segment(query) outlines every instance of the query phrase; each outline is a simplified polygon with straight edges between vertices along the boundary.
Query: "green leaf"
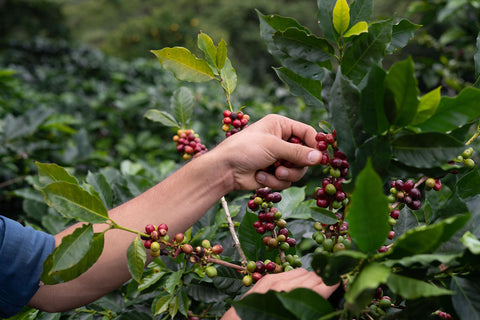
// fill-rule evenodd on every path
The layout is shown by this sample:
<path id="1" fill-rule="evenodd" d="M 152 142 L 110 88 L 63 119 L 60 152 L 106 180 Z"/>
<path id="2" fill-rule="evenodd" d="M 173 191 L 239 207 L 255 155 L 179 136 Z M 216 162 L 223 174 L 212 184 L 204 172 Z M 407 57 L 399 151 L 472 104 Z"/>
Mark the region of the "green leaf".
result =
<path id="1" fill-rule="evenodd" d="M 170 127 L 180 128 L 181 126 L 177 121 L 174 116 L 170 114 L 167 112 L 154 109 L 150 109 L 145 113 L 144 117 L 152 121 L 161 123 L 161 124 L 165 126 Z"/>
<path id="2" fill-rule="evenodd" d="M 334 55 L 334 49 L 326 39 L 316 37 L 305 30 L 296 28 L 288 28 L 285 30 L 274 32 L 273 39 L 274 44 L 278 52 L 275 57 L 282 65 L 302 77 L 315 80 L 321 80 L 324 75 L 324 68 L 331 68 L 331 60 Z"/>
<path id="3" fill-rule="evenodd" d="M 474 56 L 475 70 L 475 77 L 480 78 L 480 33 L 479 33 L 476 40 L 476 52 Z"/>
<path id="4" fill-rule="evenodd" d="M 337 139 L 340 150 L 346 154 L 348 159 L 353 159 L 355 151 L 360 143 L 363 141 L 365 135 L 361 134 L 362 125 L 358 110 L 359 110 L 359 90 L 348 78 L 343 75 L 340 69 L 337 72 L 335 80 L 329 92 L 327 108 L 329 113 L 330 122 L 337 132 Z"/>
<path id="5" fill-rule="evenodd" d="M 368 32 L 368 24 L 364 21 L 360 21 L 351 27 L 343 36 L 345 38 L 346 38 L 364 33 Z"/>
<path id="6" fill-rule="evenodd" d="M 321 98 L 322 88 L 322 82 L 319 80 L 313 80 L 299 76 L 299 75 L 284 67 L 274 69 L 280 79 L 289 87 L 290 93 L 296 96 L 302 97 L 307 105 L 318 107 L 323 107 L 322 96 Z"/>
<path id="7" fill-rule="evenodd" d="M 391 42 L 386 51 L 388 54 L 392 54 L 398 49 L 405 47 L 409 41 L 413 38 L 415 31 L 421 27 L 421 25 L 414 24 L 409 21 L 405 19 L 403 19 L 396 24 L 392 26 L 392 37 Z"/>
<path id="8" fill-rule="evenodd" d="M 343 35 L 343 33 L 347 30 L 350 23 L 350 9 L 348 4 L 346 0 L 337 0 L 333 10 L 333 14 L 332 21 L 335 29 L 339 35 Z"/>
<path id="9" fill-rule="evenodd" d="M 415 267 L 428 268 L 431 266 L 437 266 L 441 264 L 450 265 L 463 255 L 460 253 L 458 254 L 418 254 L 404 257 L 400 259 L 390 259 L 386 260 L 383 264 L 391 268 L 396 267 L 412 268 Z"/>
<path id="10" fill-rule="evenodd" d="M 317 0 L 318 8 L 318 13 L 317 20 L 320 28 L 324 35 L 326 39 L 332 42 L 337 42 L 337 36 L 333 22 L 333 12 L 335 5 L 336 7 L 336 2 L 331 0 Z"/>
<path id="11" fill-rule="evenodd" d="M 394 124 L 398 126 L 405 126 L 411 123 L 417 112 L 417 109 L 419 102 L 418 96 L 419 92 L 417 85 L 417 81 L 414 74 L 414 66 L 413 61 L 410 57 L 405 60 L 396 63 L 388 70 L 385 80 L 385 87 L 393 96 L 394 104 L 396 105 L 384 106 L 387 108 L 393 109 L 394 118 L 389 120 Z"/>
<path id="12" fill-rule="evenodd" d="M 165 286 L 165 290 L 170 294 L 173 294 L 178 286 L 181 286 L 181 281 L 180 281 L 183 275 L 183 271 L 181 270 L 173 272 L 168 276 Z"/>
<path id="13" fill-rule="evenodd" d="M 394 293 L 401 296 L 406 299 L 415 299 L 436 296 L 447 295 L 451 295 L 453 292 L 444 288 L 438 287 L 432 284 L 423 281 L 408 277 L 395 274 L 389 274 L 386 284 Z"/>
<path id="14" fill-rule="evenodd" d="M 161 279 L 164 278 L 162 277 L 168 273 L 155 268 L 149 272 L 142 277 L 138 287 L 138 291 L 142 291 L 148 288 L 156 283 Z"/>
<path id="15" fill-rule="evenodd" d="M 470 232 L 468 231 L 462 236 L 461 240 L 462 242 L 470 251 L 471 252 L 476 255 L 480 255 L 480 240 L 476 237 Z"/>
<path id="16" fill-rule="evenodd" d="M 378 263 L 369 263 L 362 269 L 351 285 L 350 289 L 345 294 L 346 307 L 354 312 L 360 312 L 371 300 L 375 291 L 380 284 L 384 284 L 387 280 L 390 274 L 390 268 L 384 266 Z"/>
<path id="17" fill-rule="evenodd" d="M 408 256 L 430 252 L 434 252 L 442 243 L 446 242 L 459 230 L 467 223 L 470 218 L 470 214 L 464 214 L 451 217 L 431 225 L 423 225 L 407 231 L 399 237 L 390 249 L 388 253 L 390 259 L 402 258 Z"/>
<path id="18" fill-rule="evenodd" d="M 252 226 L 254 222 L 258 220 L 258 216 L 251 212 L 247 211 L 242 220 L 238 229 L 238 236 L 243 250 L 248 260 L 252 260 L 256 261 L 263 258 L 265 251 L 265 246 L 262 240 L 262 235 L 258 234 Z"/>
<path id="19" fill-rule="evenodd" d="M 477 320 L 480 319 L 480 279 L 477 277 L 466 278 L 457 276 L 453 276 L 451 279 L 451 290 L 455 291 L 455 293 L 452 297 L 452 303 L 459 318 L 460 319 L 473 319 Z"/>
<path id="20" fill-rule="evenodd" d="M 206 34 L 202 32 L 199 32 L 198 37 L 197 44 L 199 48 L 203 51 L 205 55 L 205 59 L 213 72 L 215 73 L 217 69 L 222 69 L 217 67 L 217 50 L 214 44 L 212 39 Z"/>
<path id="21" fill-rule="evenodd" d="M 150 50 L 157 57 L 159 61 L 165 69 L 173 73 L 177 80 L 193 82 L 203 82 L 215 79 L 215 76 L 206 61 L 198 58 L 187 49 L 182 47 L 175 47 L 171 48 L 166 48 L 159 50 Z"/>
<path id="22" fill-rule="evenodd" d="M 91 224 L 87 224 L 77 229 L 71 234 L 64 237 L 60 245 L 56 247 L 52 254 L 48 256 L 44 262 L 41 277 L 42 282 L 49 285 L 66 282 L 75 279 L 90 268 L 98 259 L 103 250 L 104 242 L 104 233 L 93 233 L 93 228 Z"/>
<path id="23" fill-rule="evenodd" d="M 170 301 L 168 309 L 170 315 L 172 319 L 174 318 L 178 311 L 179 305 L 179 300 L 178 295 L 175 295 L 171 301 Z"/>
<path id="24" fill-rule="evenodd" d="M 365 85 L 361 90 L 360 97 L 360 105 L 359 114 L 361 117 L 365 130 L 372 135 L 378 135 L 388 130 L 389 124 L 384 108 L 384 82 L 386 75 L 386 73 L 382 67 L 374 65 L 368 73 Z"/>
<path id="25" fill-rule="evenodd" d="M 188 317 L 188 312 L 189 308 L 190 300 L 186 292 L 182 290 L 177 294 L 177 296 L 179 303 L 179 308 L 180 313 L 186 317 Z"/>
<path id="26" fill-rule="evenodd" d="M 145 266 L 146 260 L 146 253 L 145 248 L 142 242 L 137 236 L 132 242 L 127 250 L 127 261 L 128 269 L 133 279 L 139 283 L 141 282 Z"/>
<path id="27" fill-rule="evenodd" d="M 312 267 L 327 285 L 335 285 L 341 281 L 341 276 L 348 273 L 358 267 L 361 263 L 361 261 L 368 259 L 367 255 L 358 251 L 347 250 L 343 250 L 330 254 L 321 253 L 319 254 L 314 254 L 312 261 Z M 323 258 L 325 261 L 321 261 Z"/>
<path id="28" fill-rule="evenodd" d="M 35 162 L 38 168 L 39 181 L 43 186 L 47 185 L 52 182 L 67 182 L 78 185 L 78 181 L 75 177 L 71 175 L 62 167 L 56 164 L 52 163 L 43 163 Z"/>
<path id="29" fill-rule="evenodd" d="M 350 8 L 350 25 L 354 25 L 361 21 L 370 22 L 371 17 L 373 10 L 373 5 L 374 1 L 372 0 L 356 0 L 351 3 Z"/>
<path id="30" fill-rule="evenodd" d="M 229 94 L 231 94 L 235 89 L 237 85 L 237 75 L 235 70 L 232 65 L 230 60 L 227 58 L 224 66 L 221 71 L 221 75 L 222 79 L 221 84 L 223 89 Z"/>
<path id="31" fill-rule="evenodd" d="M 284 217 L 288 218 L 290 212 L 293 212 L 305 199 L 305 187 L 291 187 L 284 189 L 281 193 L 282 197 L 282 201 L 276 204 L 277 209 L 282 212 Z"/>
<path id="32" fill-rule="evenodd" d="M 109 219 L 108 212 L 103 203 L 98 197 L 91 194 L 81 188 L 80 186 L 65 182 L 53 182 L 40 190 L 44 196 L 45 201 L 48 205 L 56 210 L 66 217 L 75 219 L 79 221 L 91 223 L 104 223 Z"/>
<path id="33" fill-rule="evenodd" d="M 240 300 L 233 303 L 236 312 L 241 319 L 270 320 L 287 320 L 296 319 L 295 315 L 288 311 L 278 298 L 277 292 L 271 290 L 263 294 L 254 293 L 247 295 Z"/>
<path id="34" fill-rule="evenodd" d="M 222 39 L 217 46 L 216 64 L 218 69 L 222 69 L 225 65 L 227 57 L 227 46 L 226 42 Z"/>
<path id="35" fill-rule="evenodd" d="M 161 314 L 167 311 L 170 303 L 173 298 L 173 296 L 172 296 L 166 292 L 161 292 L 157 297 L 152 304 L 152 312 L 154 316 L 156 316 Z"/>
<path id="36" fill-rule="evenodd" d="M 419 99 L 420 101 L 417 110 L 417 112 L 411 124 L 415 125 L 424 122 L 430 118 L 436 111 L 441 100 L 441 87 L 437 87 L 437 88 L 427 93 Z"/>
<path id="37" fill-rule="evenodd" d="M 439 167 L 454 159 L 457 155 L 462 153 L 465 148 L 463 143 L 445 134 L 433 132 L 428 133 L 414 134 L 402 136 L 392 141 L 393 155 L 395 159 L 408 166 L 419 168 L 430 168 Z"/>
<path id="38" fill-rule="evenodd" d="M 279 292 L 277 296 L 283 306 L 297 317 L 297 319 L 306 320 L 316 320 L 326 314 L 333 312 L 334 310 L 330 303 L 317 293 L 311 290 L 303 288 L 298 288 L 288 292 Z"/>
<path id="39" fill-rule="evenodd" d="M 311 207 L 312 211 L 313 210 L 312 214 L 312 218 L 316 221 L 329 225 L 334 224 L 338 222 L 338 219 L 335 214 L 331 211 L 325 208 L 315 207 Z"/>
<path id="40" fill-rule="evenodd" d="M 355 84 L 358 84 L 370 70 L 373 65 L 380 65 L 385 55 L 386 46 L 391 42 L 392 20 L 385 20 L 373 23 L 369 27 L 368 33 L 364 33 L 352 39 L 350 46 L 345 51 L 343 58 L 340 63 L 343 74 L 350 78 Z"/>
<path id="41" fill-rule="evenodd" d="M 383 185 L 382 181 L 371 165 L 371 161 L 368 161 L 366 166 L 360 173 L 357 178 L 354 191 L 351 197 L 351 201 L 346 214 L 346 219 L 349 225 L 349 234 L 354 242 L 360 250 L 366 253 L 371 254 L 375 253 L 384 242 L 390 229 L 388 222 L 388 199 L 383 193 Z M 365 230 L 375 230 L 375 232 L 365 232 Z"/>
<path id="42" fill-rule="evenodd" d="M 176 121 L 180 124 L 182 128 L 185 128 L 189 121 L 193 113 L 194 103 L 194 97 L 190 89 L 183 87 L 178 88 L 180 89 L 175 90 L 171 99 L 171 105 L 172 105 Z"/>
<path id="43" fill-rule="evenodd" d="M 435 131 L 440 132 L 448 132 L 457 129 L 474 120 L 480 116 L 480 108 L 478 108 L 478 101 L 480 101 L 480 89 L 469 87 L 467 87 L 460 92 L 456 97 L 442 97 L 439 105 L 435 113 L 429 119 L 418 126 L 423 132 Z"/>

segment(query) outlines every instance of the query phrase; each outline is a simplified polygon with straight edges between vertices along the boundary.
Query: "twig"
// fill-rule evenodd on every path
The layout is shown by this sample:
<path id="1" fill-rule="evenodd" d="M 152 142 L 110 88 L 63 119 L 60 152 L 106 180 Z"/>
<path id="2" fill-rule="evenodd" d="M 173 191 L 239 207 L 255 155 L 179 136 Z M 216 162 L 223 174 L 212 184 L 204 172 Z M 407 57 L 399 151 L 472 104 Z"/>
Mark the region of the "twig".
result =
<path id="1" fill-rule="evenodd" d="M 244 264 L 248 263 L 245 255 L 242 249 L 238 238 L 236 234 L 233 222 L 229 211 L 227 202 L 224 196 L 221 199 L 222 206 L 225 212 L 227 220 L 227 223 L 232 236 L 234 242 L 234 246 L 235 246 L 240 256 L 242 263 Z"/>
<path id="2" fill-rule="evenodd" d="M 477 127 L 476 133 L 464 144 L 467 145 L 471 144 L 474 140 L 480 136 L 480 121 Z"/>
<path id="3" fill-rule="evenodd" d="M 242 271 L 245 271 L 246 269 L 244 266 L 238 265 L 224 261 L 223 260 L 214 258 L 208 257 L 206 262 L 213 263 L 227 267 Z"/>
<path id="4" fill-rule="evenodd" d="M 25 178 L 25 176 L 20 176 L 22 177 L 17 177 L 0 183 L 0 188 L 3 188 L 16 183 L 19 182 L 23 181 Z"/>

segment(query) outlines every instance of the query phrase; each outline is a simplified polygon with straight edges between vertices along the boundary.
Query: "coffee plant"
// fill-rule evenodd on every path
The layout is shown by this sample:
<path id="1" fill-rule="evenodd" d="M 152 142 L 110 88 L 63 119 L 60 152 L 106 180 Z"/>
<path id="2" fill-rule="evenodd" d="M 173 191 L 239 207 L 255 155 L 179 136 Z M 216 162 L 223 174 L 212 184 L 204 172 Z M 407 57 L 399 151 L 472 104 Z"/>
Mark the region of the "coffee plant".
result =
<path id="1" fill-rule="evenodd" d="M 257 12 L 260 22 L 260 33 L 268 51 L 281 65 L 273 69 L 294 96 L 301 97 L 310 108 L 326 110 L 326 118 L 318 120 L 317 147 L 324 154 L 319 168 L 312 168 L 314 185 L 291 187 L 280 192 L 266 188 L 254 189 L 250 194 L 228 195 L 220 200 L 221 206 L 210 211 L 192 228 L 176 235 L 168 235 L 168 225 L 154 221 L 139 232 L 119 225 L 109 217 L 106 204 L 112 195 L 106 175 L 90 173 L 85 181 L 80 181 L 63 168 L 55 164 L 37 163 L 39 177 L 34 182 L 47 204 L 67 218 L 87 223 L 62 241 L 45 263 L 41 281 L 47 284 L 66 282 L 86 271 L 102 253 L 104 233 L 111 229 L 120 229 L 138 235 L 126 253 L 132 279 L 123 295 L 129 305 L 149 302 L 154 317 L 198 319 L 220 317 L 232 304 L 242 319 L 471 319 L 480 319 L 479 257 L 480 253 L 479 204 L 480 176 L 476 162 L 475 140 L 480 134 L 479 82 L 453 96 L 442 96 L 440 87 L 421 95 L 417 82 L 413 57 L 398 61 L 387 68 L 383 66 L 384 58 L 404 48 L 420 27 L 405 19 L 371 21 L 373 1 L 318 0 L 318 23 L 323 35 L 316 35 L 293 18 Z M 237 84 L 236 72 L 227 56 L 227 45 L 223 40 L 216 44 L 207 34 L 199 32 L 198 46 L 205 56 L 198 58 L 183 46 L 152 50 L 163 68 L 171 72 L 180 82 L 217 82 L 226 98 L 226 109 L 218 114 L 218 129 L 227 137 L 244 129 L 254 119 L 247 114 L 248 107 L 238 107 L 231 101 Z M 191 91 L 183 86 L 172 94 L 170 110 L 149 109 L 144 117 L 172 129 L 172 141 L 184 162 L 209 151 L 192 128 L 194 101 Z M 284 272 L 300 266 L 315 271 L 327 285 L 341 284 L 328 301 L 309 289 L 242 296 L 249 286 L 266 274 Z M 110 318 L 132 315 L 147 317 L 144 309 L 130 310 L 126 313 L 82 308 L 75 314 L 88 313 Z M 480 74 L 480 44 L 477 40 L 474 63 L 476 80 Z M 107 223 L 111 227 L 102 233 L 93 233 L 93 223 Z M 269 171 L 279 165 L 290 166 L 288 162 L 280 160 L 264 170 Z M 145 267 L 147 253 L 156 259 Z M 296 137 L 289 137 L 289 143 L 303 143 Z"/>

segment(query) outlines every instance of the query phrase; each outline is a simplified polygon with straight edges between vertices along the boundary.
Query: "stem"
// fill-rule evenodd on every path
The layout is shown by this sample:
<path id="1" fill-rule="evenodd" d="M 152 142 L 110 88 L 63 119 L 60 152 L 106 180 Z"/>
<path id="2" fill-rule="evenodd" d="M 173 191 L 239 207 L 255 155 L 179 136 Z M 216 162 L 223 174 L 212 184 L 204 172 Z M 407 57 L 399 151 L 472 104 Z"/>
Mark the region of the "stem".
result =
<path id="1" fill-rule="evenodd" d="M 133 233 L 138 235 L 146 237 L 150 237 L 149 235 L 142 232 L 138 231 L 125 227 L 122 226 L 116 223 L 115 221 L 111 220 L 110 219 L 110 224 L 111 228 L 116 229 L 118 229 Z"/>
<path id="2" fill-rule="evenodd" d="M 22 177 L 17 177 L 0 183 L 0 188 L 3 188 L 15 183 L 20 182 L 25 179 L 25 176 L 20 176 Z"/>
<path id="3" fill-rule="evenodd" d="M 246 267 L 227 262 L 222 260 L 210 257 L 208 257 L 206 261 L 209 263 L 213 263 L 227 267 L 235 269 L 241 271 L 245 271 L 246 269 Z"/>
<path id="4" fill-rule="evenodd" d="M 478 124 L 476 133 L 464 144 L 467 145 L 471 144 L 474 140 L 480 136 L 480 121 L 479 124 Z"/>
<path id="5" fill-rule="evenodd" d="M 235 246 L 240 256 L 242 263 L 244 264 L 248 263 L 245 255 L 242 249 L 238 238 L 235 231 L 233 222 L 229 211 L 227 202 L 224 196 L 221 199 L 221 203 L 226 215 L 227 221 L 228 226 L 234 242 L 234 246 Z"/>

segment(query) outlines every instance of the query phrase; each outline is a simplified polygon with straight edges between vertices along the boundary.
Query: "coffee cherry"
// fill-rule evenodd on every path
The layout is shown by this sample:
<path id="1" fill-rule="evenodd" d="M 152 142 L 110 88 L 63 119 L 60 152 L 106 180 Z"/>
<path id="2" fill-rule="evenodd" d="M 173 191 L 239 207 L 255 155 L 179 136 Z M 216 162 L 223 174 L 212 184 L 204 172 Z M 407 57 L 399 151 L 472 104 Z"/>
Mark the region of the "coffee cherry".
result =
<path id="1" fill-rule="evenodd" d="M 284 228 L 282 228 L 278 230 L 278 235 L 285 235 L 283 236 L 287 237 L 289 236 L 289 232 L 288 229 Z"/>
<path id="2" fill-rule="evenodd" d="M 264 262 L 260 261 L 257 261 L 256 263 L 256 267 L 255 271 L 263 274 L 265 271 L 265 266 Z"/>
<path id="3" fill-rule="evenodd" d="M 260 234 L 264 234 L 266 231 L 265 227 L 263 225 L 259 227 L 257 229 L 256 227 L 256 232 Z"/>
<path id="4" fill-rule="evenodd" d="M 442 182 L 438 179 L 436 179 L 435 182 L 435 184 L 433 188 L 436 192 L 437 191 L 441 190 L 442 186 Z"/>
<path id="5" fill-rule="evenodd" d="M 248 275 L 246 275 L 242 278 L 242 282 L 244 286 L 249 287 L 251 284 L 252 286 L 253 280 L 252 276 Z"/>
<path id="6" fill-rule="evenodd" d="M 388 235 L 388 239 L 392 240 L 394 238 L 395 234 L 395 233 L 393 230 L 389 232 Z"/>
<path id="7" fill-rule="evenodd" d="M 144 246 L 146 249 L 150 249 L 151 248 L 152 240 L 148 239 L 144 241 Z"/>
<path id="8" fill-rule="evenodd" d="M 203 248 L 208 249 L 211 247 L 210 241 L 208 239 L 204 239 L 201 244 Z"/>
<path id="9" fill-rule="evenodd" d="M 389 309 L 391 306 L 391 301 L 390 297 L 386 296 L 383 296 L 379 301 L 379 307 L 385 310 Z"/>
<path id="10" fill-rule="evenodd" d="M 397 222 L 397 220 L 391 217 L 389 217 L 388 222 L 390 226 L 394 226 Z"/>
<path id="11" fill-rule="evenodd" d="M 212 247 L 212 253 L 218 255 L 222 253 L 223 251 L 223 247 L 219 244 L 217 244 Z"/>
<path id="12" fill-rule="evenodd" d="M 464 164 L 467 168 L 471 168 L 475 167 L 475 163 L 474 160 L 470 159 L 466 159 L 464 162 Z"/>
<path id="13" fill-rule="evenodd" d="M 285 228 L 287 224 L 286 220 L 282 219 L 278 219 L 280 220 L 277 220 L 276 225 L 280 228 Z"/>
<path id="14" fill-rule="evenodd" d="M 175 242 L 180 243 L 184 241 L 184 235 L 183 233 L 180 233 L 176 234 L 176 235 L 174 239 Z"/>
<path id="15" fill-rule="evenodd" d="M 290 245 L 286 242 L 282 242 L 284 243 L 281 243 L 279 247 L 282 251 L 286 251 L 290 249 Z"/>
<path id="16" fill-rule="evenodd" d="M 160 244 L 158 242 L 154 241 L 153 241 L 150 246 L 151 253 L 152 252 L 159 252 L 160 250 Z"/>
<path id="17" fill-rule="evenodd" d="M 161 237 L 165 237 L 167 233 L 167 230 L 165 229 L 160 229 L 159 227 L 158 232 L 159 236 Z"/>
<path id="18" fill-rule="evenodd" d="M 273 231 L 275 228 L 275 224 L 271 222 L 266 222 L 264 226 L 265 230 L 268 231 Z"/>
<path id="19" fill-rule="evenodd" d="M 383 253 L 388 251 L 388 247 L 386 246 L 381 246 L 378 250 L 378 252 Z"/>
<path id="20" fill-rule="evenodd" d="M 331 251 L 333 249 L 334 243 L 332 239 L 330 238 L 324 240 L 322 245 L 325 250 L 327 251 Z"/>
<path id="21" fill-rule="evenodd" d="M 256 267 L 256 262 L 254 261 L 249 261 L 247 264 L 246 268 L 248 272 L 252 273 L 255 272 L 257 265 Z"/>
<path id="22" fill-rule="evenodd" d="M 335 252 L 345 250 L 345 246 L 344 243 L 339 243 L 339 242 L 335 244 L 333 248 L 333 252 Z"/>
<path id="23" fill-rule="evenodd" d="M 434 187 L 435 186 L 435 182 L 436 183 L 434 178 L 428 178 L 425 182 L 426 187 L 430 189 Z"/>
<path id="24" fill-rule="evenodd" d="M 211 266 L 210 266 L 205 269 L 205 271 L 206 275 L 210 278 L 214 278 L 216 277 L 218 273 L 217 274 L 217 269 L 215 267 Z"/>
<path id="25" fill-rule="evenodd" d="M 150 236 L 153 241 L 157 241 L 158 240 L 160 236 L 158 231 L 155 230 L 151 232 L 150 235 Z"/>
<path id="26" fill-rule="evenodd" d="M 156 229 L 154 225 L 150 224 L 149 224 L 145 226 L 145 231 L 148 235 L 149 234 Z"/>
<path id="27" fill-rule="evenodd" d="M 254 272 L 253 274 L 252 272 L 252 278 L 254 282 L 256 282 L 262 278 L 263 276 L 262 274 L 258 272 Z"/>
<path id="28" fill-rule="evenodd" d="M 287 242 L 289 246 L 292 247 L 296 246 L 296 240 L 293 238 L 287 238 L 286 240 L 286 244 Z"/>
<path id="29" fill-rule="evenodd" d="M 409 192 L 410 192 L 413 187 L 414 189 L 415 183 L 413 180 L 407 180 L 404 184 L 403 189 L 404 191 Z"/>
<path id="30" fill-rule="evenodd" d="M 281 243 L 284 242 L 285 242 L 287 237 L 285 235 L 281 234 L 279 235 L 278 235 L 276 239 L 278 243 L 279 242 Z"/>
<path id="31" fill-rule="evenodd" d="M 193 247 L 189 244 L 185 244 L 181 247 L 183 252 L 187 254 L 192 254 L 193 252 Z"/>
<path id="32" fill-rule="evenodd" d="M 398 219 L 400 215 L 400 210 L 396 209 L 394 210 L 392 210 L 390 214 L 390 218 L 391 217 L 395 219 Z"/>
<path id="33" fill-rule="evenodd" d="M 265 266 L 265 267 L 268 272 L 272 272 L 275 271 L 275 270 L 277 266 L 274 262 L 268 262 Z"/>
<path id="34" fill-rule="evenodd" d="M 152 257 L 156 257 L 160 256 L 161 252 L 160 250 L 158 251 L 152 251 L 151 249 L 150 254 Z"/>

